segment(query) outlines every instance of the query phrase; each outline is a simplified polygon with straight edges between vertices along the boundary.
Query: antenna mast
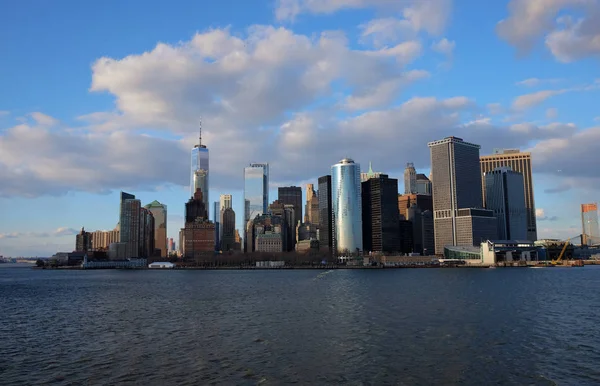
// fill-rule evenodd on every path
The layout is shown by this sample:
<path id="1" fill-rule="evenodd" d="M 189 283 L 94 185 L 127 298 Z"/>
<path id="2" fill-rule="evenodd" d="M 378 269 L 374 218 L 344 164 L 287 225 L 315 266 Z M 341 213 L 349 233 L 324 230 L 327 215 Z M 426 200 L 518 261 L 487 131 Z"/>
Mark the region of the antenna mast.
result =
<path id="1" fill-rule="evenodd" d="M 199 147 L 202 147 L 202 117 L 200 117 L 199 130 Z"/>

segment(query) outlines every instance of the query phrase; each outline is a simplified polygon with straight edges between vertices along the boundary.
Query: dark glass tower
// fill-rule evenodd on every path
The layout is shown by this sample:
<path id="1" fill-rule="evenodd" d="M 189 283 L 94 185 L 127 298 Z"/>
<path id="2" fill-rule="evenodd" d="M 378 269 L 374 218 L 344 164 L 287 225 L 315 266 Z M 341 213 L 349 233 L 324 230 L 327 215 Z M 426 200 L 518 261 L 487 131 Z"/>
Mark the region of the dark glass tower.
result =
<path id="1" fill-rule="evenodd" d="M 331 175 L 319 177 L 318 182 L 319 221 L 319 248 L 327 248 L 328 252 L 333 252 L 333 231 L 332 210 L 333 212 L 331 193 Z"/>
<path id="2" fill-rule="evenodd" d="M 365 252 L 371 251 L 376 252 L 395 252 L 399 251 L 400 245 L 399 214 L 397 202 L 398 192 L 398 179 L 390 179 L 387 175 L 383 174 L 378 177 L 370 179 L 361 183 L 362 209 L 363 237 L 363 245 Z"/>

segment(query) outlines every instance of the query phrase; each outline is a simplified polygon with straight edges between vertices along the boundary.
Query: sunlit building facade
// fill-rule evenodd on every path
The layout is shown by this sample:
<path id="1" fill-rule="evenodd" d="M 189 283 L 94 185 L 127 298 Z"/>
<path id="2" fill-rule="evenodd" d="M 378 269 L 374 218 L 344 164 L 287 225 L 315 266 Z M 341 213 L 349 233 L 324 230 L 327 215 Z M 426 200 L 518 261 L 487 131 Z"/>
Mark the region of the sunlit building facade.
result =
<path id="1" fill-rule="evenodd" d="M 598 216 L 598 208 L 597 203 L 592 203 L 588 204 L 581 204 L 582 223 L 583 243 L 585 245 L 595 245 L 600 244 L 600 234 Z"/>
<path id="2" fill-rule="evenodd" d="M 338 256 L 363 250 L 362 221 L 361 182 L 360 165 L 355 163 L 352 159 L 346 158 L 331 167 L 331 172 L 332 200 L 334 232 L 334 248 Z"/>
<path id="3" fill-rule="evenodd" d="M 160 257 L 168 257 L 167 240 L 167 206 L 155 200 L 149 204 L 144 207 L 152 213 L 154 220 L 154 248 L 160 249 Z"/>
<path id="4" fill-rule="evenodd" d="M 255 216 L 267 213 L 269 198 L 269 165 L 266 163 L 253 163 L 244 169 L 244 197 L 247 217 L 244 222 L 245 224 L 250 218 L 254 218 Z"/>
<path id="5" fill-rule="evenodd" d="M 202 144 L 201 131 L 202 127 L 200 122 L 200 129 L 199 142 L 191 151 L 191 164 L 190 187 L 190 196 L 193 196 L 199 187 L 202 191 L 204 203 L 208 214 L 209 202 L 209 151 L 207 147 Z"/>

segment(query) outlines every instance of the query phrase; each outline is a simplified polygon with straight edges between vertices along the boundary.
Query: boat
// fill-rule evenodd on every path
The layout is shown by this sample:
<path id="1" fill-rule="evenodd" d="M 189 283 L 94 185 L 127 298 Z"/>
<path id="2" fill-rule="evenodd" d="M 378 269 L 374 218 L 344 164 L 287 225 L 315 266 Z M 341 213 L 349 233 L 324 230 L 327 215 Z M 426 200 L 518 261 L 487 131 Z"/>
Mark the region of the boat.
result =
<path id="1" fill-rule="evenodd" d="M 494 265 L 492 265 L 487 268 L 493 269 L 498 268 Z"/>

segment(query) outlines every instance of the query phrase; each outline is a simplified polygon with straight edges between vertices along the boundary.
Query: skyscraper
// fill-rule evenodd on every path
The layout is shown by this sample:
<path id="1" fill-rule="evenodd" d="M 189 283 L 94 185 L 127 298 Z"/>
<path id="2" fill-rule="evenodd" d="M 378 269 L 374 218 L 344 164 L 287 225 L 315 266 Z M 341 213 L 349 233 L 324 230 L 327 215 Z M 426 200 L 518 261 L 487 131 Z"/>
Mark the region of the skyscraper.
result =
<path id="1" fill-rule="evenodd" d="M 160 250 L 160 257 L 168 257 L 167 240 L 167 206 L 156 200 L 145 206 L 152 214 L 154 218 L 154 247 Z"/>
<path id="2" fill-rule="evenodd" d="M 346 158 L 331 167 L 332 177 L 332 200 L 334 232 L 334 247 L 337 254 L 345 254 L 363 250 L 362 223 L 362 205 L 361 198 L 360 165 L 355 163 L 352 159 Z"/>
<path id="3" fill-rule="evenodd" d="M 372 178 L 361 183 L 363 238 L 363 245 L 365 252 L 369 251 L 376 252 L 398 252 L 400 249 L 400 232 L 398 204 L 398 180 L 388 178 L 386 174 L 382 174 L 376 178 Z"/>
<path id="4" fill-rule="evenodd" d="M 483 173 L 483 176 L 486 189 L 484 204 L 485 208 L 493 211 L 497 220 L 498 228 L 498 237 L 502 240 L 527 240 L 527 210 L 525 204 L 524 181 L 522 174 L 511 170 L 509 167 L 500 167 L 492 171 Z"/>
<path id="5" fill-rule="evenodd" d="M 332 241 L 333 234 L 332 207 L 331 184 L 331 175 L 326 175 L 318 178 L 318 184 L 319 219 L 319 249 L 326 249 L 327 251 L 332 252 L 333 240 Z"/>
<path id="6" fill-rule="evenodd" d="M 404 173 L 404 184 L 405 188 L 404 190 L 405 194 L 412 194 L 417 193 L 417 187 L 416 178 L 417 174 L 413 163 L 407 163 Z"/>
<path id="7" fill-rule="evenodd" d="M 190 196 L 194 196 L 198 188 L 202 189 L 203 200 L 208 216 L 209 200 L 209 151 L 206 146 L 202 144 L 202 123 L 200 120 L 199 131 L 199 142 L 191 151 L 191 165 L 190 188 Z"/>
<path id="8" fill-rule="evenodd" d="M 497 225 L 492 211 L 482 209 L 481 175 L 479 161 L 479 145 L 466 142 L 454 136 L 428 143 L 431 155 L 431 171 L 433 179 L 433 195 L 435 250 L 435 254 L 443 254 L 445 246 L 477 246 L 484 241 L 497 238 Z"/>
<path id="9" fill-rule="evenodd" d="M 302 191 L 301 187 L 293 186 L 288 187 L 278 187 L 278 200 L 285 205 L 292 205 L 294 209 L 295 217 L 293 225 L 294 230 L 296 226 L 298 221 L 303 221 L 302 212 Z"/>
<path id="10" fill-rule="evenodd" d="M 223 211 L 228 208 L 232 208 L 232 194 L 221 194 L 219 203 L 214 204 L 219 206 L 217 210 L 215 205 L 216 214 L 216 219 L 214 220 L 219 233 L 217 242 L 219 242 L 218 246 L 222 245 L 219 243 L 223 236 Z"/>
<path id="11" fill-rule="evenodd" d="M 535 208 L 532 173 L 531 153 L 527 152 L 521 152 L 516 149 L 495 149 L 492 155 L 480 156 L 480 173 L 489 172 L 499 167 L 507 166 L 513 170 L 522 174 L 524 179 L 524 186 L 525 202 L 527 210 L 527 240 L 533 241 L 537 240 L 537 228 L 535 212 Z M 485 200 L 485 185 L 482 179 L 482 191 L 483 197 Z"/>
<path id="12" fill-rule="evenodd" d="M 197 260 L 214 253 L 215 248 L 215 234 L 216 236 L 215 224 L 209 220 L 203 198 L 201 189 L 198 189 L 192 198 L 185 204 L 185 224 L 183 240 L 185 244 L 184 249 L 184 257 L 189 260 Z"/>
<path id="13" fill-rule="evenodd" d="M 235 249 L 235 211 L 230 207 L 226 207 L 228 208 L 221 209 L 222 227 L 223 230 L 221 240 L 221 251 L 226 252 Z"/>
<path id="14" fill-rule="evenodd" d="M 431 196 L 432 194 L 432 184 L 428 177 L 423 174 L 417 174 L 416 177 L 416 193 L 418 194 Z"/>
<path id="15" fill-rule="evenodd" d="M 215 251 L 219 251 L 221 249 L 222 227 L 222 215 L 220 203 L 218 200 L 213 203 L 213 222 L 215 225 Z"/>
<path id="16" fill-rule="evenodd" d="M 221 194 L 220 197 L 220 209 L 223 210 L 228 208 L 232 208 L 232 195 L 230 194 Z"/>
<path id="17" fill-rule="evenodd" d="M 369 168 L 367 172 L 364 172 L 360 173 L 361 178 L 361 182 L 367 181 L 367 180 L 371 178 L 376 178 L 378 177 L 383 173 L 379 172 L 374 172 L 372 168 L 372 164 L 373 163 L 369 162 Z"/>
<path id="18" fill-rule="evenodd" d="M 139 257 L 140 243 L 140 218 L 141 204 L 140 200 L 135 199 L 135 196 L 121 191 L 120 214 L 120 243 L 125 243 L 125 255 L 128 257 Z"/>
<path id="19" fill-rule="evenodd" d="M 319 221 L 319 208 L 318 197 L 314 190 L 314 184 L 307 184 L 306 189 L 306 206 L 305 210 L 306 214 L 304 223 L 305 222 L 316 225 L 318 225 Z"/>
<path id="20" fill-rule="evenodd" d="M 600 234 L 598 216 L 598 207 L 596 203 L 592 203 L 588 204 L 581 204 L 582 224 L 582 230 L 583 238 L 582 243 L 585 245 L 596 245 L 600 244 Z"/>
<path id="21" fill-rule="evenodd" d="M 251 218 L 253 218 L 257 215 L 267 213 L 269 201 L 269 165 L 266 163 L 253 163 L 244 169 L 244 195 L 245 205 L 248 205 L 248 212 L 244 222 L 245 223 Z"/>

